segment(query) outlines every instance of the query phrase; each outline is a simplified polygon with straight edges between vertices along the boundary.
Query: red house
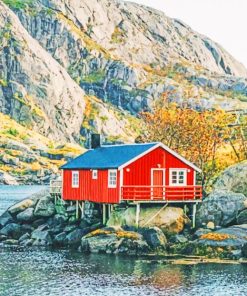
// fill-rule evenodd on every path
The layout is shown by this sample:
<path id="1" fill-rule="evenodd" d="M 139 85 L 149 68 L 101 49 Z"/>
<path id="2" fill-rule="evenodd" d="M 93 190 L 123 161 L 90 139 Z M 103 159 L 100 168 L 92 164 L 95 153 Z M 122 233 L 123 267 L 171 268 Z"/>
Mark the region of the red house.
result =
<path id="1" fill-rule="evenodd" d="M 66 164 L 62 166 L 63 174 L 62 196 L 64 200 L 77 201 L 88 201 L 96 203 L 109 204 L 118 204 L 122 202 L 172 202 L 176 203 L 187 202 L 196 203 L 202 199 L 202 187 L 196 183 L 196 175 L 201 172 L 199 168 L 184 158 L 161 143 L 132 144 L 101 146 L 98 144 L 95 148 L 90 150 Z"/>

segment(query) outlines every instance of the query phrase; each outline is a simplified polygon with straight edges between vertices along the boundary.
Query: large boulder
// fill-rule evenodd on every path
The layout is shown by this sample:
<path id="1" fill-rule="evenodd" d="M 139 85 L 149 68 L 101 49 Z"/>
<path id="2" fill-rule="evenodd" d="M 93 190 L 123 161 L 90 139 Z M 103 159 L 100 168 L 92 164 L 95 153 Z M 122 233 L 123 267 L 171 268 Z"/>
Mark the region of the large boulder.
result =
<path id="1" fill-rule="evenodd" d="M 143 236 L 145 240 L 152 249 L 165 249 L 167 244 L 167 240 L 166 237 L 162 231 L 162 230 L 157 227 L 149 227 L 151 228 L 143 229 L 140 232 Z"/>
<path id="2" fill-rule="evenodd" d="M 245 244 L 247 243 L 247 224 L 243 225 L 235 225 L 227 228 L 223 228 L 213 232 L 210 232 L 199 237 L 198 241 L 197 239 L 197 244 L 213 247 L 229 247 L 240 248 Z"/>
<path id="3" fill-rule="evenodd" d="M 124 231 L 118 227 L 118 229 L 114 228 L 105 228 L 103 229 L 99 229 L 83 237 L 81 241 L 81 248 L 82 252 L 101 253 L 122 254 L 135 255 L 147 253 L 149 251 L 149 247 L 146 241 L 144 240 L 142 235 L 138 233 L 129 231 Z"/>
<path id="4" fill-rule="evenodd" d="M 51 245 L 52 243 L 52 239 L 48 230 L 44 230 L 36 229 L 31 235 L 31 239 L 34 240 L 34 245 L 39 246 Z"/>
<path id="5" fill-rule="evenodd" d="M 33 221 L 35 217 L 34 216 L 34 209 L 32 208 L 28 208 L 22 212 L 19 213 L 16 217 L 18 221 L 23 222 L 29 222 Z"/>
<path id="6" fill-rule="evenodd" d="M 22 229 L 21 225 L 14 223 L 10 223 L 3 227 L 0 231 L 0 235 L 4 235 L 8 237 L 15 238 L 13 239 L 18 239 L 24 234 L 24 230 Z"/>
<path id="7" fill-rule="evenodd" d="M 247 209 L 246 209 L 242 211 L 238 214 L 237 219 L 237 224 L 247 224 Z"/>
<path id="8" fill-rule="evenodd" d="M 54 215 L 55 213 L 55 206 L 50 197 L 51 196 L 47 196 L 42 198 L 38 201 L 38 202 L 35 208 L 34 215 L 34 216 L 39 217 L 50 217 Z"/>
<path id="9" fill-rule="evenodd" d="M 238 213 L 246 208 L 247 208 L 247 198 L 243 194 L 220 190 L 216 190 L 211 193 L 207 198 L 205 198 L 199 209 L 197 213 L 197 225 L 199 226 L 208 224 L 208 222 L 213 222 L 217 226 L 222 226 L 224 227 L 230 224 L 235 223 Z"/>
<path id="10" fill-rule="evenodd" d="M 242 162 L 234 165 L 227 168 L 220 176 L 217 180 L 214 186 L 214 189 L 219 190 L 223 190 L 232 191 L 237 193 L 241 193 L 245 195 L 247 198 L 247 160 Z"/>
<path id="11" fill-rule="evenodd" d="M 186 215 L 184 214 L 183 209 L 174 207 L 167 207 L 162 209 L 161 207 L 148 207 L 144 208 L 141 208 L 139 220 L 139 228 L 148 227 L 157 227 L 161 229 L 165 233 L 179 233 L 183 231 L 185 225 L 189 223 L 190 221 Z M 136 225 L 136 207 L 129 207 L 128 209 L 121 211 L 117 211 L 113 212 L 106 226 L 135 227 Z"/>
<path id="12" fill-rule="evenodd" d="M 0 228 L 12 222 L 14 222 L 14 221 L 13 217 L 8 213 L 10 212 L 5 212 L 0 218 Z"/>
<path id="13" fill-rule="evenodd" d="M 8 212 L 11 214 L 17 214 L 21 212 L 30 207 L 33 207 L 35 205 L 35 201 L 32 199 L 26 199 L 12 206 L 8 209 Z"/>

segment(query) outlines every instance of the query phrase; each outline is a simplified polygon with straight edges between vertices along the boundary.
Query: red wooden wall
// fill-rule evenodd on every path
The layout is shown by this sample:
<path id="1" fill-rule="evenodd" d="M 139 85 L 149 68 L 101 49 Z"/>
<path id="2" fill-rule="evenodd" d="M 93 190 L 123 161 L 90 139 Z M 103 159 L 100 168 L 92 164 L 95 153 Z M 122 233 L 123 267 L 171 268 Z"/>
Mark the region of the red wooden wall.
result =
<path id="1" fill-rule="evenodd" d="M 98 179 L 92 179 L 92 170 L 79 170 L 79 188 L 72 188 L 72 170 L 64 170 L 63 175 L 63 200 L 76 200 L 83 201 L 85 200 L 97 203 L 119 203 L 119 172 L 117 178 L 117 188 L 108 188 L 108 170 L 98 170 Z"/>

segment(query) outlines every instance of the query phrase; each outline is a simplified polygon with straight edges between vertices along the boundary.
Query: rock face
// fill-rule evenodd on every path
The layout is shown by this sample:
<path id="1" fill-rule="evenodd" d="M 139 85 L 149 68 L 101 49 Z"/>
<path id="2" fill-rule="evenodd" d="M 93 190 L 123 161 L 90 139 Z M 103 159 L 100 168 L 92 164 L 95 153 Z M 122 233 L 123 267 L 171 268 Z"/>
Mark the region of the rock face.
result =
<path id="1" fill-rule="evenodd" d="M 215 189 L 226 190 L 244 194 L 247 198 L 247 161 L 244 161 L 240 163 L 232 166 L 226 169 L 217 180 L 215 185 Z"/>
<path id="2" fill-rule="evenodd" d="M 164 209 L 158 213 L 161 208 L 153 207 L 155 208 L 142 208 L 140 213 L 139 228 L 146 227 L 152 227 L 156 226 L 166 233 L 179 233 L 183 231 L 185 225 L 189 223 L 189 220 L 181 208 L 168 207 Z M 135 227 L 136 225 L 136 211 L 135 207 L 131 207 L 126 210 L 118 212 L 114 212 L 111 216 L 107 224 L 109 226 L 117 226 L 124 227 L 122 226 Z M 153 219 L 149 219 L 153 217 Z"/>
<path id="3" fill-rule="evenodd" d="M 244 195 L 240 193 L 236 193 L 228 191 L 220 190 L 216 190 L 211 193 L 208 197 L 204 199 L 203 203 L 201 205 L 197 214 L 197 225 L 199 226 L 208 224 L 208 222 L 213 222 L 217 226 L 227 226 L 232 223 L 236 221 L 238 213 L 243 210 L 247 207 L 247 199 Z"/>
<path id="4" fill-rule="evenodd" d="M 15 14 L 0 1 L 0 36 L 3 49 L 1 56 L 0 63 L 2 69 L 1 74 L 1 79 L 5 82 L 0 84 L 0 112 L 11 115 L 11 117 L 25 125 L 32 125 L 34 129 L 45 135 L 50 135 L 55 139 L 64 139 L 73 140 L 73 135 L 79 134 L 82 121 L 85 104 L 84 97 L 84 93 L 68 74 L 39 44 L 39 43 L 30 36 L 23 27 Z"/>
<path id="5" fill-rule="evenodd" d="M 169 100 L 181 104 L 186 103 L 191 108 L 211 108 L 218 104 L 221 108 L 246 107 L 245 99 L 232 98 L 235 92 L 243 97 L 247 96 L 247 70 L 219 45 L 208 38 L 197 33 L 181 21 L 169 18 L 157 10 L 124 1 L 100 0 L 65 1 L 57 0 L 26 1 L 23 5 L 18 5 L 16 1 L 3 0 L 0 4 L 0 36 L 3 49 L 0 61 L 0 65 L 3 70 L 0 79 L 0 112 L 8 114 L 18 122 L 33 129 L 50 138 L 60 141 L 79 141 L 80 135 L 84 137 L 91 131 L 99 131 L 105 135 L 117 138 L 132 139 L 136 136 L 136 129 L 132 129 L 132 117 L 125 110 L 136 116 L 142 110 L 150 110 L 155 102 L 165 91 L 169 93 Z M 184 84 L 177 82 L 182 80 Z M 9 7 L 2 3 L 7 3 Z"/>

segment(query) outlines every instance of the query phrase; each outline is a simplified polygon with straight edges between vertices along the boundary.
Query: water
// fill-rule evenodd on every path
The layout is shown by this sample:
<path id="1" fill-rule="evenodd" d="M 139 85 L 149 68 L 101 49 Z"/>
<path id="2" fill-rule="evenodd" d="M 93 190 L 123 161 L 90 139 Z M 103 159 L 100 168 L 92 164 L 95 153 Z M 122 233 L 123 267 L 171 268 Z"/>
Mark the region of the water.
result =
<path id="1" fill-rule="evenodd" d="M 189 296 L 193 295 L 202 296 L 206 295 L 215 296 L 247 295 L 247 265 L 235 264 L 209 264 L 187 265 L 173 265 L 163 262 L 127 257 L 104 255 L 84 255 L 78 252 L 65 250 L 50 250 L 30 248 L 26 249 L 19 247 L 0 247 L 0 296 L 58 296 L 84 296 L 91 295 L 110 296 L 114 295 L 119 296 L 140 296 L 144 295 L 153 296 Z M 41 189 L 41 187 L 33 186 L 6 187 L 0 185 L 0 208 L 5 210 L 11 204 Z"/>
<path id="2" fill-rule="evenodd" d="M 175 295 L 188 296 L 195 295 L 199 296 L 204 295 L 216 296 L 237 295 L 247 295 L 247 265 L 221 265 L 217 264 L 195 265 L 170 265 L 140 259 L 110 256 L 106 255 L 84 255 L 76 252 L 64 251 L 51 251 L 28 249 L 30 250 L 6 249 L 0 250 L 0 296 L 31 295 L 29 296 L 37 295 L 41 296 L 50 295 L 76 296 L 83 295 L 98 295 L 102 296 L 107 295 L 115 295 L 119 296 L 130 295 L 167 295 L 171 296 Z"/>
<path id="3" fill-rule="evenodd" d="M 9 208 L 9 207 L 17 202 L 22 200 L 26 198 L 32 194 L 37 192 L 46 187 L 44 186 L 30 186 L 26 185 L 18 186 L 10 186 L 0 185 L 0 215 Z"/>

